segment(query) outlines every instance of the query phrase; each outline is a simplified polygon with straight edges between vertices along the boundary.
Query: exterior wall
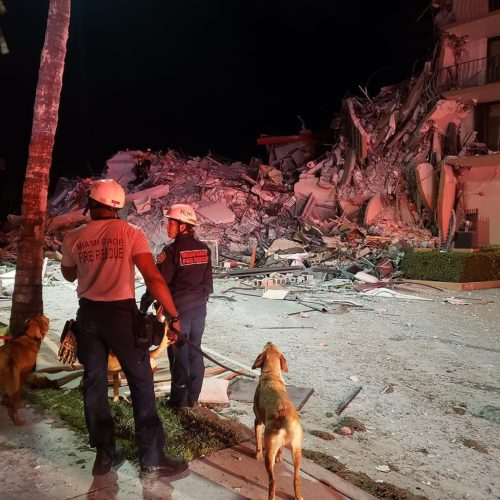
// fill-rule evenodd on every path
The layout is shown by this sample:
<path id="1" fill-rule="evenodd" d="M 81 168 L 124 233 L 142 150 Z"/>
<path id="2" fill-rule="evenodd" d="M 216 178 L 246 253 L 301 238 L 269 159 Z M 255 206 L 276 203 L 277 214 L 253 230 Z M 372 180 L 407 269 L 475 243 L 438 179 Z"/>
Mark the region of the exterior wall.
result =
<path id="1" fill-rule="evenodd" d="M 453 0 L 452 5 L 452 10 L 455 15 L 457 22 L 462 22 L 471 19 L 477 18 L 488 14 L 489 8 L 489 0 Z"/>
<path id="2" fill-rule="evenodd" d="M 465 209 L 478 209 L 479 213 L 479 220 L 478 237 L 480 245 L 491 244 L 500 244 L 500 166 L 495 167 L 478 167 L 462 172 L 461 177 L 463 184 L 463 190 Z"/>
<path id="3" fill-rule="evenodd" d="M 444 45 L 442 51 L 442 55 L 440 59 L 440 69 L 458 64 L 485 58 L 487 57 L 488 40 L 485 38 L 477 40 L 469 40 L 464 46 L 462 50 L 461 56 L 459 61 L 456 60 L 454 50 L 447 44 Z"/>

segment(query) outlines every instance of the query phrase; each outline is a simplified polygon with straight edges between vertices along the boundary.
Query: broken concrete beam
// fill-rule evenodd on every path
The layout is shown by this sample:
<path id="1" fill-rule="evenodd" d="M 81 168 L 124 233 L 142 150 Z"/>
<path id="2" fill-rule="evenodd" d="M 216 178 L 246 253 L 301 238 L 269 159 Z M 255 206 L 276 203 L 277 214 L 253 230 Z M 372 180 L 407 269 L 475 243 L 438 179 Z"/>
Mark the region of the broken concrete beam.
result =
<path id="1" fill-rule="evenodd" d="M 457 185 L 457 180 L 451 166 L 443 162 L 441 166 L 440 180 L 437 207 L 437 222 L 440 230 L 441 242 L 446 241 L 451 226 L 450 222 L 455 204 Z"/>
<path id="2" fill-rule="evenodd" d="M 351 180 L 354 168 L 356 164 L 356 153 L 351 148 L 347 148 L 346 150 L 344 163 L 343 167 L 343 173 L 338 183 L 338 186 L 350 185 L 349 184 Z"/>
<path id="3" fill-rule="evenodd" d="M 383 122 L 377 127 L 379 131 L 375 140 L 372 145 L 373 149 L 377 150 L 380 146 L 386 143 L 389 139 L 395 132 L 396 128 L 396 116 L 397 116 L 395 111 L 391 111 L 388 115 L 386 115 Z"/>
<path id="4" fill-rule="evenodd" d="M 83 209 L 78 209 L 68 213 L 51 218 L 47 219 L 47 222 L 45 230 L 46 234 L 48 234 L 56 230 L 61 227 L 76 224 L 84 221 L 89 220 L 89 217 L 83 215 Z"/>
<path id="5" fill-rule="evenodd" d="M 310 193 L 310 194 L 301 212 L 300 216 L 303 218 L 307 218 L 314 207 L 316 203 L 316 198 L 313 193 Z"/>
<path id="6" fill-rule="evenodd" d="M 169 193 L 170 189 L 169 185 L 164 184 L 160 184 L 150 188 L 132 193 L 127 194 L 126 199 L 126 203 L 132 202 L 136 200 L 142 199 L 148 196 L 152 199 L 156 198 L 160 198 L 165 196 Z"/>
<path id="7" fill-rule="evenodd" d="M 430 62 L 426 62 L 423 70 L 416 81 L 414 85 L 410 91 L 406 100 L 401 109 L 400 114 L 400 122 L 404 121 L 410 114 L 419 101 L 421 97 L 424 87 L 424 85 L 431 70 Z"/>
<path id="8" fill-rule="evenodd" d="M 433 213 L 435 209 L 436 195 L 436 177 L 433 165 L 426 162 L 418 164 L 415 170 L 418 190 L 424 205 Z"/>
<path id="9" fill-rule="evenodd" d="M 357 155 L 361 160 L 365 159 L 368 153 L 368 136 L 361 124 L 354 109 L 354 100 L 352 98 L 345 100 L 346 112 L 346 124 L 345 124 L 347 136 L 349 137 L 349 143 L 355 148 Z"/>
<path id="10" fill-rule="evenodd" d="M 245 180 L 254 186 L 255 185 L 259 184 L 258 183 L 257 181 L 253 179 L 249 176 L 245 174 L 244 174 L 240 177 Z"/>

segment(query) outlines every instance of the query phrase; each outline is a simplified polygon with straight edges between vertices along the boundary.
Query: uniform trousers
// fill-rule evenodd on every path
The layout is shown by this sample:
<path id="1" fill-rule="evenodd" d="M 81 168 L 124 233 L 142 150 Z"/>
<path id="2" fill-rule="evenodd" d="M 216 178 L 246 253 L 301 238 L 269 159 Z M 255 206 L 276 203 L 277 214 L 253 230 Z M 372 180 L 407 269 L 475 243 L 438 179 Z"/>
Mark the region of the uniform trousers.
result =
<path id="1" fill-rule="evenodd" d="M 172 379 L 171 387 L 170 402 L 172 406 L 181 407 L 190 406 L 197 402 L 202 388 L 205 367 L 202 355 L 188 344 L 180 340 L 173 346 L 168 346 L 168 354 Z M 181 326 L 181 333 L 196 346 L 200 348 L 204 330 L 207 310 L 206 299 L 202 302 L 194 305 L 186 304 L 178 304 L 177 308 L 180 316 Z"/>
<path id="2" fill-rule="evenodd" d="M 116 355 L 126 376 L 132 399 L 136 439 L 138 447 L 140 463 L 142 467 L 157 465 L 165 458 L 163 450 L 165 440 L 162 425 L 157 412 L 153 381 L 153 375 L 149 359 L 149 350 L 135 347 L 134 326 L 137 308 L 134 299 L 107 302 L 93 301 L 81 297 L 79 302 L 80 306 L 77 315 L 77 357 L 84 366 L 83 386 L 85 419 L 89 435 L 90 446 L 104 449 L 111 453 L 115 446 L 113 421 L 108 402 L 108 374 L 107 370 L 108 354 L 110 350 Z"/>

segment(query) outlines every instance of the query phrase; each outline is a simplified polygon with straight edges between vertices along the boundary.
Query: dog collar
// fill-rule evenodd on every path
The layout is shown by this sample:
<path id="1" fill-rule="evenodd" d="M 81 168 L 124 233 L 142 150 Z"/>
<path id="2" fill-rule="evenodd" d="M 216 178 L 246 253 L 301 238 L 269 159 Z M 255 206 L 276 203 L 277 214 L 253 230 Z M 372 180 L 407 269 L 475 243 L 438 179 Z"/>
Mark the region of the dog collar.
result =
<path id="1" fill-rule="evenodd" d="M 31 339 L 35 341 L 40 345 L 41 345 L 42 341 L 42 339 L 38 338 L 31 337 L 27 335 L 28 334 L 24 332 L 18 337 L 25 336 L 26 336 Z"/>

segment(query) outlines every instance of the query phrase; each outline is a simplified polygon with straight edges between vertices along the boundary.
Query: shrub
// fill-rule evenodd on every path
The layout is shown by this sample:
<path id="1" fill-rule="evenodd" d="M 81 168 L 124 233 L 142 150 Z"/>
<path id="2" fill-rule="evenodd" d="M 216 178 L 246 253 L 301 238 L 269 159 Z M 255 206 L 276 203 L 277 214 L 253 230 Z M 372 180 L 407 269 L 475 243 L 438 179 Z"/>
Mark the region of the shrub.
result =
<path id="1" fill-rule="evenodd" d="M 493 249 L 470 254 L 461 252 L 406 252 L 400 264 L 400 268 L 406 278 L 411 279 L 454 282 L 470 282 L 479 281 L 500 280 L 500 251 Z"/>

